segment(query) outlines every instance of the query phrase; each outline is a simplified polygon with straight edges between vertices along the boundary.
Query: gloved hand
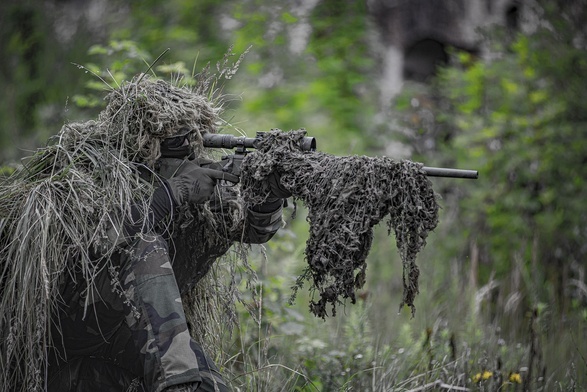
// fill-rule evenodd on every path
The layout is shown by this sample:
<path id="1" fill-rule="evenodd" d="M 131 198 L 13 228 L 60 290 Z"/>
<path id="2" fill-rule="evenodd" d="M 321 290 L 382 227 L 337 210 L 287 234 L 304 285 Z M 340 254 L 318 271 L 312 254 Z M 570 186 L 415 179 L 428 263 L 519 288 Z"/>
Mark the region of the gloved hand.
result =
<path id="1" fill-rule="evenodd" d="M 230 203 L 236 201 L 238 198 L 238 190 L 231 186 L 226 186 L 226 184 L 221 184 L 225 186 L 216 187 L 214 192 L 209 199 L 209 206 L 212 211 L 216 212 L 227 211 Z M 197 160 L 199 165 L 206 168 L 223 171 L 224 166 L 223 162 L 214 161 L 203 158 L 198 158 Z"/>
<path id="2" fill-rule="evenodd" d="M 235 184 L 239 182 L 239 178 L 233 174 L 206 167 L 201 167 L 198 163 L 191 161 L 185 161 L 177 170 L 174 176 L 167 181 L 177 207 L 186 203 L 202 204 L 211 198 L 214 193 L 217 180 L 223 180 L 231 182 Z"/>
<path id="3" fill-rule="evenodd" d="M 286 189 L 281 183 L 281 177 L 279 173 L 274 170 L 267 178 L 269 185 L 271 190 L 270 199 L 284 199 L 292 196 L 291 192 Z"/>

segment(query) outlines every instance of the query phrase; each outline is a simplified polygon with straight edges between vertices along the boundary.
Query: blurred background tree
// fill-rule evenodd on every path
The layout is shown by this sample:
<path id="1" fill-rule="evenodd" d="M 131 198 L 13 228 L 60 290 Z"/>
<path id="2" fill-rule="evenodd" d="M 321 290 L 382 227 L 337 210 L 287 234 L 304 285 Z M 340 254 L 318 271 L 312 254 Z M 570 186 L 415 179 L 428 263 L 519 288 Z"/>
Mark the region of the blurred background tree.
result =
<path id="1" fill-rule="evenodd" d="M 384 229 L 379 230 L 369 259 L 368 282 L 361 303 L 324 322 L 311 318 L 303 292 L 293 306 L 288 304 L 290 288 L 303 266 L 303 248 L 308 229 L 301 210 L 295 220 L 286 215 L 287 227 L 267 247 L 268 258 L 255 258 L 263 302 L 255 318 L 242 308 L 238 333 L 226 338 L 224 369 L 234 386 L 246 390 L 404 390 L 442 383 L 482 390 L 513 389 L 519 381 L 526 390 L 583 390 L 587 382 L 587 285 L 585 273 L 586 218 L 582 204 L 586 178 L 585 99 L 584 79 L 587 73 L 585 1 L 470 1 L 409 2 L 310 0 L 288 3 L 261 0 L 79 1 L 4 0 L 0 6 L 0 161 L 13 163 L 56 133 L 64 122 L 93 118 L 100 109 L 107 87 L 96 75 L 112 85 L 146 69 L 162 54 L 153 69 L 162 78 L 188 77 L 209 63 L 216 64 L 231 45 L 237 56 L 251 48 L 240 70 L 224 91 L 235 98 L 227 103 L 225 120 L 252 136 L 257 130 L 307 128 L 322 151 L 337 154 L 389 155 L 421 161 L 429 165 L 479 169 L 479 181 L 433 179 L 443 207 L 440 224 L 418 261 L 422 270 L 416 317 L 396 310 L 401 300 L 401 267 L 394 242 Z"/>

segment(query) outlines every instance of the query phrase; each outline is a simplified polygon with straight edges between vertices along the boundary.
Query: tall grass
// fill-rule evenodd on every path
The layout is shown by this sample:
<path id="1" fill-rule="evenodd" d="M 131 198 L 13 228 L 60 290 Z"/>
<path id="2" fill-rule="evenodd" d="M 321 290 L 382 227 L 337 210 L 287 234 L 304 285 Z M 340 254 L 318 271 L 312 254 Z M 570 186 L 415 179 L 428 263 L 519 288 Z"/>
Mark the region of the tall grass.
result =
<path id="1" fill-rule="evenodd" d="M 308 299 L 300 292 L 294 306 L 288 306 L 289 287 L 294 284 L 295 272 L 301 268 L 295 261 L 301 256 L 299 249 L 283 260 L 271 258 L 281 254 L 280 250 L 271 251 L 267 261 L 256 265 L 261 270 L 258 299 L 245 298 L 246 307 L 239 307 L 239 325 L 232 335 L 225 336 L 223 370 L 236 391 L 549 391 L 584 391 L 587 385 L 587 324 L 581 315 L 572 315 L 563 321 L 553 317 L 548 305 L 519 306 L 514 309 L 496 308 L 493 301 L 500 284 L 506 289 L 508 284 L 497 282 L 478 288 L 462 286 L 460 277 L 450 276 L 457 268 L 443 261 L 432 261 L 435 246 L 432 242 L 420 259 L 422 284 L 415 317 L 411 317 L 409 310 L 397 313 L 397 304 L 401 302 L 401 263 L 392 256 L 389 265 L 381 266 L 380 252 L 389 256 L 392 242 L 372 254 L 370 267 L 374 270 L 357 304 L 345 306 L 335 317 L 323 321 L 310 315 L 307 309 Z"/>

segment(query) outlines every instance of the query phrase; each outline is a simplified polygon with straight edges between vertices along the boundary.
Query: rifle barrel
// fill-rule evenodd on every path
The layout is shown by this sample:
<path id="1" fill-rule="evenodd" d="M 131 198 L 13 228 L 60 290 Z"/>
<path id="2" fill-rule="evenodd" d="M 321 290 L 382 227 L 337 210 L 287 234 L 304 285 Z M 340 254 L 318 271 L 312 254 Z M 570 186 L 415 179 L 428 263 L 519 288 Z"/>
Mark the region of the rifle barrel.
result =
<path id="1" fill-rule="evenodd" d="M 478 171 L 474 170 L 468 170 L 448 168 L 428 167 L 423 167 L 422 169 L 426 174 L 427 176 L 434 177 L 447 177 L 454 178 L 477 179 L 478 177 Z"/>

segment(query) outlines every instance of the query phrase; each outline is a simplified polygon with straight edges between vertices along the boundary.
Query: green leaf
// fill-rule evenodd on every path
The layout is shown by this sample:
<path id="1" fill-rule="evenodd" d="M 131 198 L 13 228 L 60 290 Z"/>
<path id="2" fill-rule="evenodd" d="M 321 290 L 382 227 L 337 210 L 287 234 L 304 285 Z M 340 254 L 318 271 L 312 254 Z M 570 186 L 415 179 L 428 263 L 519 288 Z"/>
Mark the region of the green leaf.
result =
<path id="1" fill-rule="evenodd" d="M 292 24 L 297 22 L 298 20 L 298 18 L 294 16 L 290 13 L 288 12 L 283 12 L 281 16 L 282 21 L 286 23 L 287 24 Z"/>

